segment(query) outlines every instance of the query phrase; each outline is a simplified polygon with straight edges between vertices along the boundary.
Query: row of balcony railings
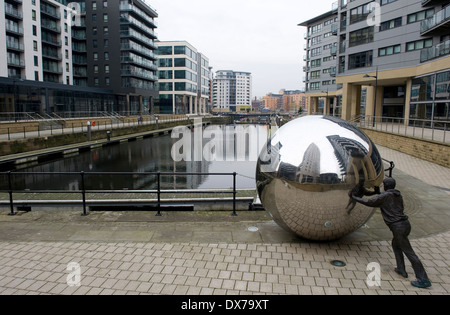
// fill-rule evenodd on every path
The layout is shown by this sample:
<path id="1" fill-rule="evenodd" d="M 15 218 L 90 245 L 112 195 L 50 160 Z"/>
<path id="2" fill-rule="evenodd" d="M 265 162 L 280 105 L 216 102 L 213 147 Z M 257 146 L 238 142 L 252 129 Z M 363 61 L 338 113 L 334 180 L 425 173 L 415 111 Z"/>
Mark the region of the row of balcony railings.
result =
<path id="1" fill-rule="evenodd" d="M 421 34 L 423 34 L 431 30 L 440 25 L 450 21 L 450 5 L 449 5 L 437 13 L 435 13 L 432 17 L 421 22 L 421 26 L 420 31 L 421 29 Z"/>
<path id="2" fill-rule="evenodd" d="M 132 11 L 136 13 L 140 16 L 147 21 L 151 22 L 155 27 L 158 27 L 158 22 L 153 18 L 149 19 L 147 15 L 140 9 L 134 5 L 129 4 L 125 3 L 121 3 L 119 8 L 120 8 L 121 11 L 128 10 Z M 156 12 L 156 10 L 151 7 L 147 2 L 146 5 L 150 7 L 152 10 Z"/>
<path id="3" fill-rule="evenodd" d="M 361 127 L 394 134 L 438 142 L 446 144 L 450 144 L 450 121 L 449 117 L 441 119 L 435 119 L 433 120 L 427 119 L 402 118 L 379 116 L 362 115 L 351 119 Z"/>
<path id="4" fill-rule="evenodd" d="M 181 122 L 185 121 L 187 125 L 193 121 L 185 115 L 137 115 L 131 116 L 126 112 L 98 112 L 94 113 L 72 112 L 60 112 L 49 114 L 25 113 L 0 113 L 0 121 L 7 122 L 19 122 L 13 126 L 2 127 L 0 123 L 0 141 L 14 140 L 57 135 L 63 135 L 84 133 L 89 131 L 111 131 L 123 128 L 150 125 L 156 125 L 157 129 L 160 124 L 167 123 Z M 87 121 L 91 122 L 88 128 Z"/>

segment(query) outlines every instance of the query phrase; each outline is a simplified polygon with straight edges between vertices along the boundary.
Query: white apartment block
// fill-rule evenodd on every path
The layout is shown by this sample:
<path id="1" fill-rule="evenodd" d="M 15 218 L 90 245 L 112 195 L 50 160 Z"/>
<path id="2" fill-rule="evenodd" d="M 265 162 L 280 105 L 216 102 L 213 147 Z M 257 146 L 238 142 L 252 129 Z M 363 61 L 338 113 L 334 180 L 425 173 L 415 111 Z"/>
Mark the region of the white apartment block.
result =
<path id="1" fill-rule="evenodd" d="M 6 57 L 5 62 L 0 63 L 0 77 L 12 78 L 19 80 L 29 80 L 73 85 L 72 63 L 71 18 L 70 9 L 58 1 L 50 0 L 0 0 L 0 56 Z"/>
<path id="2" fill-rule="evenodd" d="M 186 41 L 161 41 L 155 43 L 158 47 L 158 68 L 159 100 L 155 106 L 156 112 L 163 114 L 205 114 L 210 96 L 210 76 L 209 59 Z"/>
<path id="3" fill-rule="evenodd" d="M 244 111 L 251 109 L 252 93 L 252 77 L 250 72 L 241 72 L 229 70 L 220 70 L 216 72 L 216 76 L 213 81 L 213 110 L 220 112 L 237 112 Z"/>

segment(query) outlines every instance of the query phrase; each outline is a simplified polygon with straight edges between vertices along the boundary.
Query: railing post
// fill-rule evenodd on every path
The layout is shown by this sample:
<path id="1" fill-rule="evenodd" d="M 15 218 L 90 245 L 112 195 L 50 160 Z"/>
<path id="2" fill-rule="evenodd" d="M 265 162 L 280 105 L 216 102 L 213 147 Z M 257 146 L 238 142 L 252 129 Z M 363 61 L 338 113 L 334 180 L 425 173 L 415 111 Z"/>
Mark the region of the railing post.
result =
<path id="1" fill-rule="evenodd" d="M 162 216 L 161 211 L 161 172 L 158 172 L 157 175 L 157 201 L 158 199 L 157 206 L 157 212 L 156 216 Z"/>
<path id="2" fill-rule="evenodd" d="M 444 123 L 444 132 L 443 139 L 443 143 L 447 143 L 445 142 L 446 138 L 447 126 L 447 123 Z"/>
<path id="3" fill-rule="evenodd" d="M 232 216 L 237 216 L 236 209 L 236 177 L 237 173 L 235 171 L 233 174 L 233 211 Z"/>
<path id="4" fill-rule="evenodd" d="M 9 190 L 10 206 L 10 212 L 11 213 L 7 214 L 11 216 L 17 214 L 14 212 L 13 195 L 12 184 L 11 171 L 9 171 L 8 174 L 8 186 Z"/>
<path id="5" fill-rule="evenodd" d="M 85 181 L 85 174 L 82 170 L 80 173 L 81 177 L 81 187 L 82 191 L 83 207 L 83 212 L 82 216 L 87 216 L 86 205 L 86 198 Z"/>

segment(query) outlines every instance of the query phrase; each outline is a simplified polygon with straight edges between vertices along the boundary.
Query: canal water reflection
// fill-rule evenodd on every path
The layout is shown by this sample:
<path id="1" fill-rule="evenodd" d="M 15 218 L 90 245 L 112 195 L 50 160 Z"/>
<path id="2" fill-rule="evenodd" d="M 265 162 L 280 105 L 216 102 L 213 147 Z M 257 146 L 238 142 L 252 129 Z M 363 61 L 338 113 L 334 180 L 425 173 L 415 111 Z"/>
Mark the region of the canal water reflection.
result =
<path id="1" fill-rule="evenodd" d="M 32 166 L 28 166 L 17 171 L 30 173 L 35 172 L 134 172 L 138 173 L 147 172 L 212 173 L 228 173 L 237 172 L 237 189 L 256 189 L 255 178 L 256 164 L 259 153 L 248 156 L 256 149 L 249 147 L 256 142 L 260 143 L 258 147 L 264 147 L 268 132 L 268 126 L 249 125 L 244 127 L 239 127 L 235 134 L 230 133 L 232 126 L 215 126 L 223 132 L 224 139 L 223 144 L 224 150 L 233 146 L 235 154 L 234 158 L 227 157 L 226 161 L 207 160 L 197 161 L 183 161 L 175 162 L 171 154 L 174 144 L 179 143 L 181 138 L 174 139 L 171 135 L 162 136 L 98 148 L 91 151 Z M 125 189 L 136 190 L 157 189 L 157 175 L 92 175 L 86 174 L 85 179 L 86 190 L 120 190 Z M 37 175 L 30 174 L 22 176 L 14 176 L 14 188 L 36 190 L 40 189 L 63 190 L 78 190 L 81 186 L 81 175 L 75 175 L 71 176 L 54 174 L 50 175 Z M 162 189 L 227 189 L 233 187 L 233 176 L 185 176 L 180 174 L 176 176 L 161 176 Z M 203 138 L 203 146 L 206 148 L 213 138 Z M 237 144 L 242 148 L 237 148 Z"/>

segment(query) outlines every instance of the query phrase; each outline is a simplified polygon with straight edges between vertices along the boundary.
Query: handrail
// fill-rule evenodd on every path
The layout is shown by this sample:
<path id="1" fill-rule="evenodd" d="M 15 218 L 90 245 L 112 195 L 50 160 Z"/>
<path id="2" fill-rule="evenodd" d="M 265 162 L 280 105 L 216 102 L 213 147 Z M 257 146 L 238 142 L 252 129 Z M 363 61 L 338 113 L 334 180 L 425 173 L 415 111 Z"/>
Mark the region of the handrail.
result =
<path id="1" fill-rule="evenodd" d="M 439 142 L 446 144 L 450 143 L 450 138 L 448 134 L 450 131 L 450 122 L 449 120 L 405 118 L 397 117 L 376 116 L 366 115 L 361 115 L 359 126 L 364 128 L 406 136 L 425 140 L 429 140 Z"/>
<path id="2" fill-rule="evenodd" d="M 237 173 L 211 173 L 189 172 L 182 173 L 178 172 L 83 172 L 85 171 L 77 172 L 15 172 L 9 171 L 0 173 L 1 176 L 7 176 L 7 189 L 0 189 L 0 193 L 8 193 L 9 197 L 10 215 L 15 215 L 14 206 L 14 193 L 80 193 L 82 197 L 81 203 L 83 207 L 83 216 L 88 215 L 87 210 L 87 206 L 88 202 L 86 198 L 86 193 L 128 193 L 132 192 L 153 193 L 157 193 L 157 212 L 156 216 L 161 216 L 161 195 L 166 194 L 173 193 L 173 190 L 161 190 L 161 176 L 233 176 L 233 186 L 232 190 L 202 190 L 201 193 L 226 193 L 233 194 L 233 210 L 232 215 L 237 216 L 236 210 L 237 194 L 236 181 Z M 157 176 L 157 190 L 152 190 L 94 190 L 86 189 L 85 180 L 86 176 L 103 176 L 101 175 L 116 176 L 133 176 L 137 175 L 142 176 Z M 23 189 L 15 189 L 13 182 L 13 175 L 51 175 L 74 176 L 80 176 L 80 189 L 76 190 L 59 190 L 41 189 L 37 190 Z M 53 204 L 65 204 L 64 199 L 56 202 L 52 201 Z M 190 193 L 193 191 L 179 191 L 176 193 Z"/>

